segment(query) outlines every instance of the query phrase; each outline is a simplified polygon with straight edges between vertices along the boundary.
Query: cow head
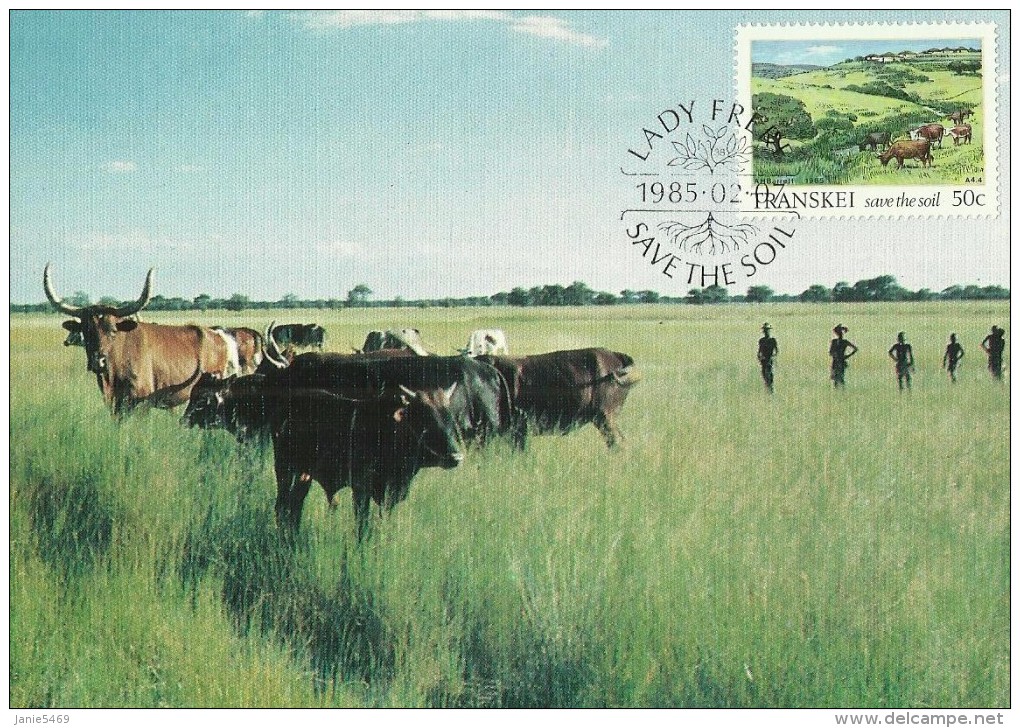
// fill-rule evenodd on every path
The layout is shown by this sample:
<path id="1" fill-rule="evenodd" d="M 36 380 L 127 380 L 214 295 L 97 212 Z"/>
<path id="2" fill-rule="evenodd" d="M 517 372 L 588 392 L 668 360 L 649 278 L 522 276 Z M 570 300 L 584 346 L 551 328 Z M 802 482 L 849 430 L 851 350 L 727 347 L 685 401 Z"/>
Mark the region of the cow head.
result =
<path id="1" fill-rule="evenodd" d="M 84 347 L 84 338 L 82 332 L 82 327 L 80 322 L 76 320 L 69 320 L 62 323 L 63 328 L 67 330 L 68 334 L 64 341 L 64 346 L 79 346 Z"/>
<path id="2" fill-rule="evenodd" d="M 420 455 L 424 464 L 428 466 L 438 466 L 447 469 L 456 467 L 464 460 L 464 454 L 461 435 L 452 415 L 449 410 L 449 401 L 457 384 L 453 384 L 449 389 L 430 392 L 414 391 L 402 385 L 399 408 L 395 410 L 393 417 L 400 427 L 406 427 L 408 433 L 421 450 Z"/>
<path id="3" fill-rule="evenodd" d="M 182 424 L 191 427 L 199 427 L 204 429 L 215 428 L 229 428 L 230 420 L 227 403 L 230 398 L 231 390 L 235 377 L 224 379 L 217 378 L 208 373 L 203 373 L 191 391 L 189 401 L 181 420 Z"/>
<path id="4" fill-rule="evenodd" d="M 64 322 L 63 326 L 70 333 L 64 343 L 69 346 L 79 340 L 86 350 L 89 371 L 101 374 L 107 371 L 109 363 L 108 356 L 118 337 L 134 330 L 138 326 L 137 322 L 129 318 L 147 305 L 152 297 L 153 269 L 149 270 L 141 295 L 136 302 L 119 307 L 100 305 L 80 307 L 65 303 L 54 291 L 50 278 L 50 264 L 44 268 L 44 291 L 51 305 L 57 310 L 78 320 Z"/>

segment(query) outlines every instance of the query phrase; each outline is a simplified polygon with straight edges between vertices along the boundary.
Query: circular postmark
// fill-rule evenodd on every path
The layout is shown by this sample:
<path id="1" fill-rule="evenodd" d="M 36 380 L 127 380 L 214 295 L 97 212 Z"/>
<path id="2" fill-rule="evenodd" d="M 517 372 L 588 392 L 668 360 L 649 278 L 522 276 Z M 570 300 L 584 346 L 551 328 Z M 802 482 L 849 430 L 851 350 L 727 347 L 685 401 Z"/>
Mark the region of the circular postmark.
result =
<path id="1" fill-rule="evenodd" d="M 751 140 L 755 125 L 766 121 L 737 102 L 717 99 L 689 99 L 658 112 L 637 131 L 631 145 L 626 149 L 620 171 L 626 186 L 627 205 L 618 216 L 624 227 L 625 243 L 642 262 L 682 286 L 708 289 L 742 285 L 782 258 L 783 252 L 794 242 L 797 212 L 786 212 L 769 219 L 751 216 L 755 191 L 742 182 L 751 159 Z"/>

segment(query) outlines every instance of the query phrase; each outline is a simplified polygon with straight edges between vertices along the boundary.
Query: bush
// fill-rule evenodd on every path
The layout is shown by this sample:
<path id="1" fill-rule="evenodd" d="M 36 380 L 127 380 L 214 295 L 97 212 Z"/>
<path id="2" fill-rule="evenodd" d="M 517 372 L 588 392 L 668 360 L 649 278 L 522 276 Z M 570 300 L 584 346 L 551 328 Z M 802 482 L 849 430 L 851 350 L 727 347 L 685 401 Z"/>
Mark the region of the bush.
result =
<path id="1" fill-rule="evenodd" d="M 864 94 L 887 97 L 907 101 L 914 102 L 915 98 L 901 88 L 896 88 L 884 82 L 877 81 L 861 85 L 852 84 L 845 87 L 845 90 Z"/>
<path id="2" fill-rule="evenodd" d="M 790 96 L 768 93 L 760 93 L 754 95 L 752 103 L 755 112 L 764 115 L 769 120 L 763 124 L 765 128 L 775 126 L 781 130 L 784 138 L 805 140 L 813 138 L 816 132 L 811 115 L 807 110 L 803 101 Z"/>

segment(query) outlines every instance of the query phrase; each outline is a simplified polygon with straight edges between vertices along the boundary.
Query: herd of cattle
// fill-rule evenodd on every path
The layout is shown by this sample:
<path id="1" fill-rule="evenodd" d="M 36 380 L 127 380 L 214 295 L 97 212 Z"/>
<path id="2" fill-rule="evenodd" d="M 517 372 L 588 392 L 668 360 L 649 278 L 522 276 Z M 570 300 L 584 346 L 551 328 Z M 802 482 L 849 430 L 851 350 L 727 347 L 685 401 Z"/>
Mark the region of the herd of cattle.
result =
<path id="1" fill-rule="evenodd" d="M 78 307 L 67 304 L 53 291 L 48 264 L 44 271 L 44 291 L 53 308 L 73 318 L 62 325 L 70 332 L 64 343 L 84 346 L 88 367 L 115 417 L 142 405 L 169 409 L 187 403 L 182 421 L 190 426 L 227 428 L 240 442 L 261 441 L 273 444 L 278 491 L 275 511 L 280 525 L 296 530 L 312 479 L 321 484 L 331 505 L 338 490 L 351 487 L 359 535 L 367 525 L 372 502 L 388 510 L 406 497 L 412 479 L 422 467 L 452 468 L 463 462 L 466 446 L 481 446 L 496 437 L 507 437 L 517 449 L 525 446 L 527 434 L 566 433 L 589 423 L 597 427 L 611 449 L 621 440 L 616 420 L 632 385 L 641 378 L 630 356 L 599 347 L 511 357 L 503 330 L 476 330 L 458 356 L 439 356 L 426 352 L 417 329 L 370 331 L 361 350 L 348 354 L 322 351 L 325 332 L 320 325 L 270 325 L 264 335 L 253 329 L 162 325 L 132 319 L 152 297 L 153 273 L 150 269 L 138 301 L 120 307 L 100 305 Z"/>
<path id="2" fill-rule="evenodd" d="M 951 137 L 955 145 L 972 142 L 972 127 L 964 121 L 974 113 L 970 110 L 962 109 L 948 115 L 946 119 L 952 122 L 953 126 L 948 129 L 940 123 L 930 123 L 908 130 L 910 140 L 904 139 L 892 141 L 889 131 L 869 133 L 857 144 L 861 152 L 869 149 L 877 153 L 882 165 L 886 166 L 891 159 L 897 159 L 897 169 L 902 168 L 905 159 L 917 159 L 922 166 L 929 166 L 933 160 L 932 149 L 937 145 L 941 149 L 943 140 L 947 136 Z M 885 149 L 879 154 L 879 148 Z"/>

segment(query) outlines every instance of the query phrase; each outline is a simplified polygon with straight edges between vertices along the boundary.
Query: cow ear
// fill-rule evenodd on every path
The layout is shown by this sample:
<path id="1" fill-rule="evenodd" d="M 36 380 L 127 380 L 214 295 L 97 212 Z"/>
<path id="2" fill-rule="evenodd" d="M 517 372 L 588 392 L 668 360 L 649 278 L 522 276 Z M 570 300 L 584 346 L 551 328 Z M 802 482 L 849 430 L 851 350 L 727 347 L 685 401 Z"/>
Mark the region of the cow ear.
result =
<path id="1" fill-rule="evenodd" d="M 62 322 L 62 327 L 71 332 L 78 332 L 81 330 L 81 326 L 80 321 L 72 320 Z"/>
<path id="2" fill-rule="evenodd" d="M 456 381 L 451 386 L 443 391 L 448 401 L 452 398 L 454 392 L 457 386 Z"/>
<path id="3" fill-rule="evenodd" d="M 121 332 L 129 332 L 133 330 L 137 327 L 138 323 L 139 322 L 128 319 L 123 319 L 125 320 L 118 321 L 116 325 L 116 329 Z"/>
<path id="4" fill-rule="evenodd" d="M 402 422 L 406 413 L 406 401 L 403 406 L 399 407 L 393 414 L 393 420 L 398 423 Z"/>

